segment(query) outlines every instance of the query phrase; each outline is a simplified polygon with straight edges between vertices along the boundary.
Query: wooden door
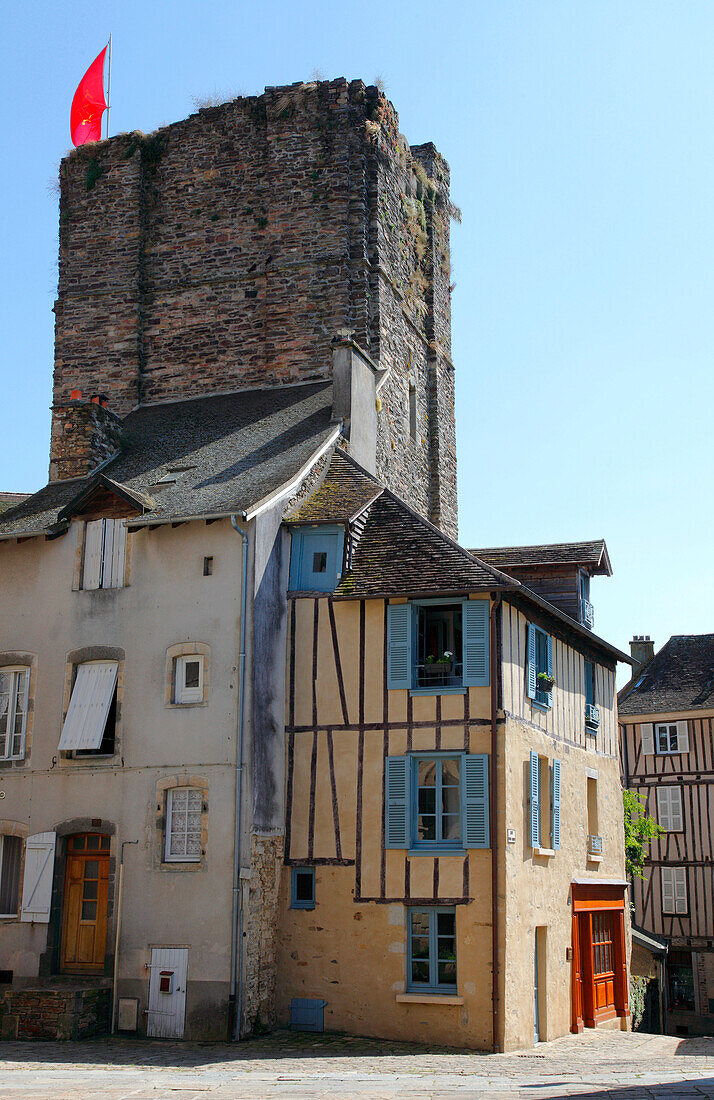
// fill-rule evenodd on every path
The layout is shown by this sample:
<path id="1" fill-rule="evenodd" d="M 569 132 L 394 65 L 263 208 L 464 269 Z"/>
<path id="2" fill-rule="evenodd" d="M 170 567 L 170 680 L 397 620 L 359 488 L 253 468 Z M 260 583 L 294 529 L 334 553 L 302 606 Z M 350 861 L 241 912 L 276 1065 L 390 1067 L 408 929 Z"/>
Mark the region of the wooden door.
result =
<path id="1" fill-rule="evenodd" d="M 593 998 L 594 1017 L 597 1022 L 615 1016 L 615 954 L 613 913 L 608 912 L 592 913 Z"/>
<path id="2" fill-rule="evenodd" d="M 147 1035 L 153 1037 L 182 1039 L 184 1035 L 188 948 L 172 947 L 153 947 L 151 953 L 149 999 L 147 1023 Z"/>
<path id="3" fill-rule="evenodd" d="M 69 837 L 67 850 L 63 910 L 63 923 L 61 953 L 61 969 L 70 972 L 103 972 L 107 933 L 107 909 L 109 866 L 109 838 L 92 833 Z"/>

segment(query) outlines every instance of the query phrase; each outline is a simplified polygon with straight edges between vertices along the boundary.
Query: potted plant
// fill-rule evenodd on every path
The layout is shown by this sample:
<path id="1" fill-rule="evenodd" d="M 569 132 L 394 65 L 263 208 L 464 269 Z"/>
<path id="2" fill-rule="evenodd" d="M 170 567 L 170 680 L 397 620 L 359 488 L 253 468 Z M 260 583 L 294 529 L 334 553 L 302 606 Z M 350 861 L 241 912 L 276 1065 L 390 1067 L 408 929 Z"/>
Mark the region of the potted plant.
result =
<path id="1" fill-rule="evenodd" d="M 555 681 L 553 676 L 544 672 L 539 672 L 537 675 L 537 686 L 539 691 L 546 692 L 551 692 L 553 688 Z"/>
<path id="2" fill-rule="evenodd" d="M 453 660 L 453 653 L 446 651 L 438 657 L 430 655 L 425 658 L 425 674 L 427 679 L 434 680 L 438 679 L 444 682 L 451 672 Z"/>

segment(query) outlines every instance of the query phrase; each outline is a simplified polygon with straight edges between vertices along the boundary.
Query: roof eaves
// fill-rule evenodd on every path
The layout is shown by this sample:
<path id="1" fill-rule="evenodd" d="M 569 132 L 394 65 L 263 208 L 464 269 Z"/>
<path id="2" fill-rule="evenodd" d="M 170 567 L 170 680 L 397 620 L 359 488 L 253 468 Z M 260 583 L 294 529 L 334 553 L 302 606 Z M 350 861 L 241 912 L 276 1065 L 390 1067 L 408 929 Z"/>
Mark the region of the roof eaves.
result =
<path id="1" fill-rule="evenodd" d="M 592 644 L 600 647 L 615 656 L 620 661 L 631 665 L 634 663 L 632 657 L 625 654 L 614 646 L 580 624 L 575 620 L 525 586 L 521 586 L 520 593 L 528 600 L 547 611 Z"/>

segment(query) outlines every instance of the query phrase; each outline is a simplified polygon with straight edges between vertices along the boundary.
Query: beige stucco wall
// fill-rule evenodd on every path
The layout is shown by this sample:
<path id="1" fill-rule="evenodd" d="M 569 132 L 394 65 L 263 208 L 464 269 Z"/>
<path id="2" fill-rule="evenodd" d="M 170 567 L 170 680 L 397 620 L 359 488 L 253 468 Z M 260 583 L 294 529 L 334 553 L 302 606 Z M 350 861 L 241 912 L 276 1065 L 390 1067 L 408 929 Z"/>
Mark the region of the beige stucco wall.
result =
<path id="1" fill-rule="evenodd" d="M 121 841 L 137 840 L 139 845 L 126 848 L 122 941 L 119 976 L 127 992 L 148 987 L 149 944 L 189 945 L 188 1035 L 200 1036 L 205 1005 L 225 1004 L 229 978 L 235 776 L 238 627 L 240 616 L 241 543 L 226 520 L 208 526 L 199 522 L 130 534 L 130 585 L 119 590 L 72 591 L 79 523 L 60 539 L 0 544 L 0 651 L 19 650 L 35 654 L 37 671 L 32 748 L 24 766 L 0 769 L 1 817 L 22 822 L 30 834 L 51 830 L 71 819 L 101 819 L 117 827 L 110 844 L 115 873 Z M 119 731 L 119 755 L 110 761 L 61 759 L 57 746 L 61 730 L 67 653 L 89 646 L 110 646 L 125 650 Z M 206 851 L 200 865 L 161 865 L 160 828 L 163 808 L 156 787 L 172 776 L 207 786 Z M 210 645 L 210 691 L 207 704 L 182 708 L 165 705 L 167 647 L 188 641 Z M 36 977 L 47 942 L 49 925 L 0 921 L 0 967 L 14 970 L 16 982 Z M 213 556 L 213 576 L 203 577 L 203 556 Z M 106 952 L 113 954 L 114 922 L 111 918 Z"/>

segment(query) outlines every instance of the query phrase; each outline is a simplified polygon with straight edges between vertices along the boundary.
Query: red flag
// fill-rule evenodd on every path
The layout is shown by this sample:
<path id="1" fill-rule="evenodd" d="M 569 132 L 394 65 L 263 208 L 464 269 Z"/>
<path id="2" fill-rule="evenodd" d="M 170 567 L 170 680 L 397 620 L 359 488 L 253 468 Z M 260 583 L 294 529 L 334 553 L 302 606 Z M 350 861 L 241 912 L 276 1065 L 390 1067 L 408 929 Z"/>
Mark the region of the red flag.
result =
<path id="1" fill-rule="evenodd" d="M 107 47 L 105 47 L 87 70 L 76 91 L 72 102 L 70 124 L 72 143 L 76 146 L 101 139 L 101 125 L 102 115 L 107 106 L 104 91 L 104 63 Z"/>

